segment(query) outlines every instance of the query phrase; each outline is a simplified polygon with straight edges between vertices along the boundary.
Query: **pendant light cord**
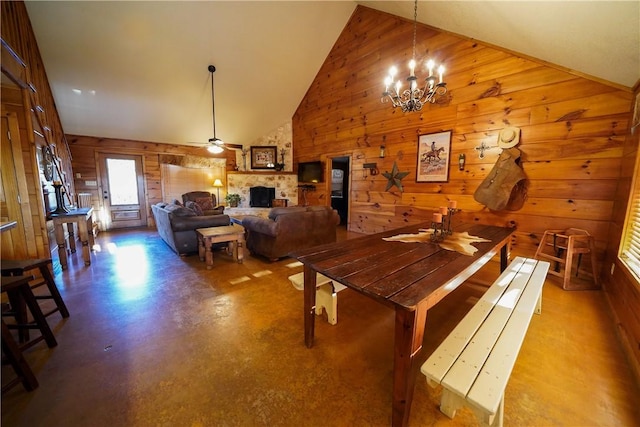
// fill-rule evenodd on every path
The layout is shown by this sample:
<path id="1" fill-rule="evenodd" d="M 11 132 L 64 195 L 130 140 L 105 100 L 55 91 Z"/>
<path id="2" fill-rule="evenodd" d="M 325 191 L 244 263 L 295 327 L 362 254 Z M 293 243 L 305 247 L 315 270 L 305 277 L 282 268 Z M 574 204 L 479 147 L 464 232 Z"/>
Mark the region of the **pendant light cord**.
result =
<path id="1" fill-rule="evenodd" d="M 216 140 L 216 131 L 215 110 L 215 102 L 214 81 L 214 75 L 215 67 L 213 66 L 209 66 L 209 70 L 211 73 L 211 77 L 212 99 L 212 112 L 213 126 L 214 140 Z"/>

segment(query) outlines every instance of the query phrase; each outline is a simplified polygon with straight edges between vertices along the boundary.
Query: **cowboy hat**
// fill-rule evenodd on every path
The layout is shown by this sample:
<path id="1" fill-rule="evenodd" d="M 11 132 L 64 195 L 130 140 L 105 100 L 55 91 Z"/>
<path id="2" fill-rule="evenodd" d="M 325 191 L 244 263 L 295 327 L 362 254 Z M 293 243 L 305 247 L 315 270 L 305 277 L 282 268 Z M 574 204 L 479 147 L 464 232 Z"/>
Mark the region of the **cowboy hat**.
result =
<path id="1" fill-rule="evenodd" d="M 519 143 L 520 133 L 520 129 L 516 127 L 506 127 L 499 132 L 498 141 L 498 146 L 503 149 L 506 149 L 514 147 Z"/>

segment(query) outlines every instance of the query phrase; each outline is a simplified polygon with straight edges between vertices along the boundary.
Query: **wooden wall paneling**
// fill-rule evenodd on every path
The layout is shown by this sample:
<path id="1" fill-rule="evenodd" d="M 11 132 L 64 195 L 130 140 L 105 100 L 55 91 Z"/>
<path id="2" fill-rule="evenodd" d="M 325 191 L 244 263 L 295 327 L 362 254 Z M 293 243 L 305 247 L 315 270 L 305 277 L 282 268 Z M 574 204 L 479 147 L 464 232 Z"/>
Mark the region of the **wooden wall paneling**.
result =
<path id="1" fill-rule="evenodd" d="M 617 326 L 619 335 L 627 353 L 637 379 L 640 382 L 640 285 L 637 279 L 622 263 L 618 257 L 619 246 L 624 228 L 630 193 L 640 145 L 640 129 L 636 128 L 635 132 L 631 132 L 630 122 L 620 130 L 625 130 L 619 184 L 614 194 L 614 207 L 609 229 L 609 233 L 601 278 L 605 282 L 603 286 Z M 640 95 L 640 81 L 634 86 L 634 96 L 630 104 L 630 109 L 639 108 L 634 104 Z"/>
<path id="2" fill-rule="evenodd" d="M 81 178 L 74 178 L 78 191 L 96 193 L 94 208 L 99 211 L 103 208 L 103 200 L 100 193 L 100 180 L 98 172 L 97 156 L 99 152 L 105 152 L 117 154 L 139 154 L 143 156 L 144 174 L 144 185 L 146 198 L 145 202 L 148 215 L 148 226 L 155 226 L 152 213 L 151 206 L 164 200 L 162 184 L 162 176 L 159 158 L 160 154 L 187 155 L 225 159 L 228 171 L 235 160 L 235 152 L 228 150 L 219 155 L 211 155 L 202 147 L 191 147 L 150 142 L 72 135 L 67 135 L 71 152 L 73 156 L 72 164 L 74 170 L 80 171 Z M 97 187 L 88 188 L 85 181 L 93 181 L 97 182 Z"/>
<path id="3" fill-rule="evenodd" d="M 351 153 L 351 230 L 369 233 L 410 221 L 418 221 L 429 217 L 424 210 L 434 209 L 451 199 L 456 200 L 471 220 L 486 223 L 519 223 L 518 240 L 561 224 L 567 228 L 576 224 L 596 234 L 600 259 L 607 239 L 605 229 L 613 211 L 613 191 L 620 173 L 622 140 L 629 117 L 630 93 L 615 85 L 582 76 L 562 68 L 422 25 L 418 26 L 418 55 L 435 56 L 445 62 L 449 95 L 444 104 L 427 105 L 419 112 L 405 114 L 380 102 L 383 80 L 389 66 L 394 62 L 402 72 L 411 53 L 412 22 L 359 6 L 337 41 L 293 117 L 294 162 L 321 158 L 324 152 L 340 151 Z M 473 199 L 475 189 L 491 170 L 501 151 L 496 148 L 486 151 L 484 159 L 479 159 L 476 147 L 482 144 L 496 146 L 499 130 L 508 125 L 520 126 L 522 163 L 530 183 L 530 193 L 524 207 L 516 213 L 497 213 L 489 211 Z M 445 183 L 415 183 L 415 176 L 418 135 L 452 129 L 449 181 Z M 386 179 L 380 175 L 362 179 L 362 164 L 376 161 L 380 172 L 391 170 L 395 160 L 400 170 L 411 172 L 403 181 L 404 194 L 394 188 L 385 193 Z M 532 256 L 538 241 L 529 238 L 518 247 L 527 256 Z M 466 154 L 466 164 L 463 172 L 457 169 L 458 154 Z M 388 150 L 385 159 L 378 158 L 378 148 L 383 142 Z M 323 188 L 313 195 L 318 202 L 327 201 Z"/>

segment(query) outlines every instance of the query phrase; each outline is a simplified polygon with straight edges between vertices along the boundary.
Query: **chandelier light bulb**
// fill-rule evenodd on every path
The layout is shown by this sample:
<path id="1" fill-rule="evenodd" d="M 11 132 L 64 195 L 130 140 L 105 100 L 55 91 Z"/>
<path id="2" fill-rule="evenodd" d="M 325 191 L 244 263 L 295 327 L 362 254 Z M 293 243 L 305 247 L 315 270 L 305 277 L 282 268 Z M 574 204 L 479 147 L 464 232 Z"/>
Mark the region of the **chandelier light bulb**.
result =
<path id="1" fill-rule="evenodd" d="M 429 74 L 429 78 L 431 76 L 433 76 L 433 71 L 435 64 L 433 60 L 428 60 L 427 65 L 428 70 Z"/>

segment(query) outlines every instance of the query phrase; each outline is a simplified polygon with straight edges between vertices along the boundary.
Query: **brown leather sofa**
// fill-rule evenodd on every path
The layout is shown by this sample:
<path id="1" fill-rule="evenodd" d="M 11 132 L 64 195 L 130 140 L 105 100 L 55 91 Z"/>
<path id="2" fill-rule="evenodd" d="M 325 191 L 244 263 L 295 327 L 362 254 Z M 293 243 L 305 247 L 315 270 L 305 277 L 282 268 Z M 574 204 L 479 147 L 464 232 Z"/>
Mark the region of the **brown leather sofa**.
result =
<path id="1" fill-rule="evenodd" d="M 161 237 L 171 249 L 181 256 L 198 252 L 198 240 L 195 230 L 199 228 L 205 228 L 219 226 L 230 225 L 230 218 L 226 215 L 198 215 L 190 209 L 173 203 L 166 203 L 162 202 L 151 206 L 158 232 Z"/>
<path id="2" fill-rule="evenodd" d="M 224 213 L 224 206 L 217 204 L 216 196 L 215 195 L 205 191 L 193 191 L 181 195 L 184 206 L 192 209 L 196 209 L 200 208 L 201 212 L 197 211 L 199 215 L 215 215 Z"/>
<path id="3" fill-rule="evenodd" d="M 341 222 L 337 211 L 327 206 L 314 206 L 296 207 L 283 207 L 271 209 L 267 219 L 256 216 L 247 216 L 242 219 L 242 224 L 247 231 L 246 245 L 251 253 L 261 255 L 273 261 L 288 255 L 290 252 L 336 241 L 336 226 Z"/>

